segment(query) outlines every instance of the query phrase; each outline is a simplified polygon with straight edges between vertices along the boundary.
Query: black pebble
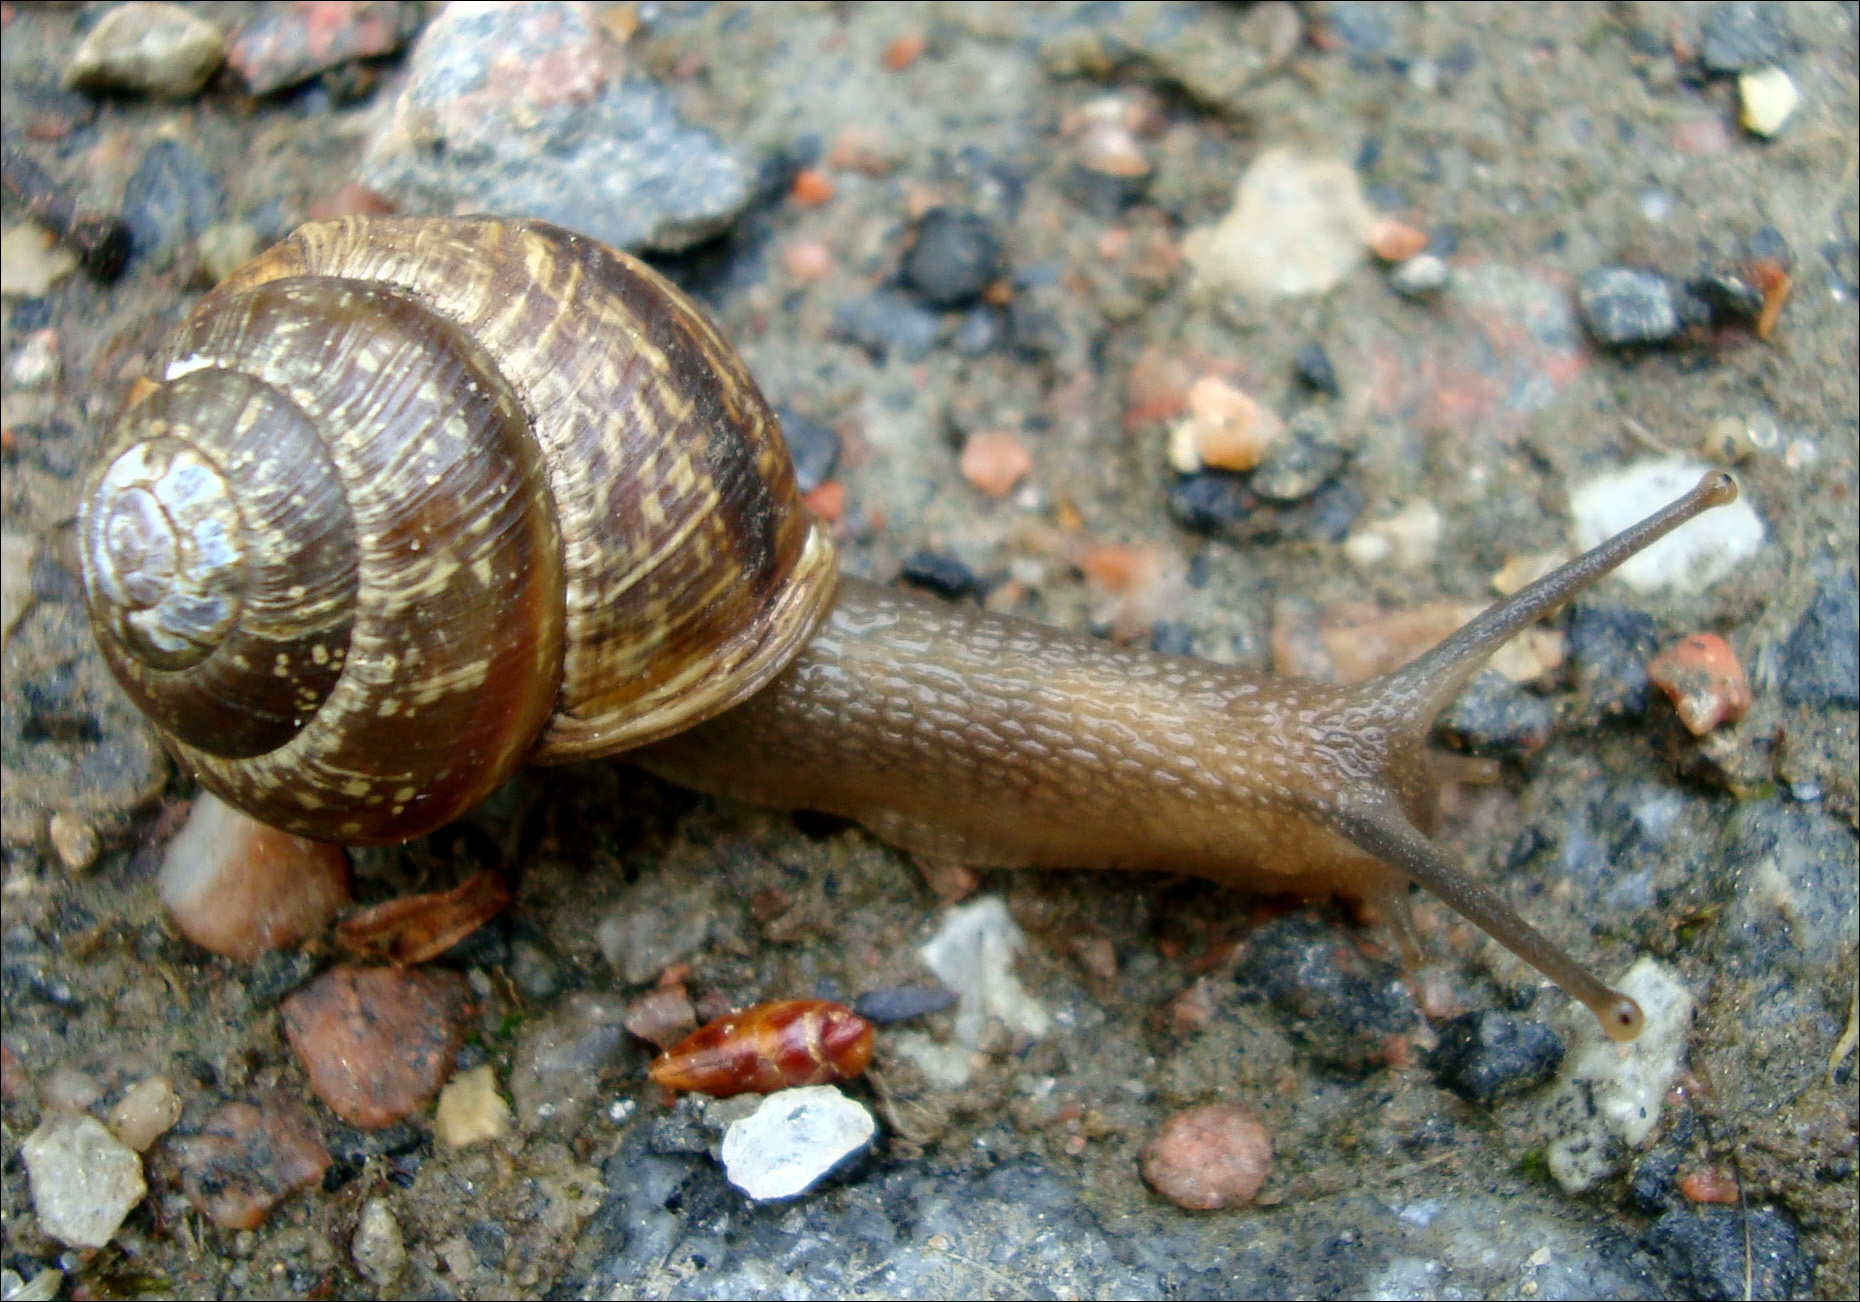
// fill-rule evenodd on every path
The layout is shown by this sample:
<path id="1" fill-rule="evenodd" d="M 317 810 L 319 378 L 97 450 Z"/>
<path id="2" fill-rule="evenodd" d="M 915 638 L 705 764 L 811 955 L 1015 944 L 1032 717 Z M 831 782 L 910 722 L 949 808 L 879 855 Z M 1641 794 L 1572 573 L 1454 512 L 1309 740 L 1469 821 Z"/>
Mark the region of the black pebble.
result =
<path id="1" fill-rule="evenodd" d="M 941 206 L 927 211 L 917 225 L 915 242 L 903 263 L 904 280 L 926 303 L 939 308 L 957 307 L 976 299 L 1000 273 L 1001 247 L 988 222 L 976 213 Z"/>
<path id="2" fill-rule="evenodd" d="M 1299 913 L 1271 920 L 1252 934 L 1234 979 L 1243 998 L 1265 998 L 1281 1014 L 1294 1041 L 1322 1068 L 1359 1077 L 1379 1063 L 1389 1037 L 1410 1031 L 1418 1016 L 1396 964 L 1369 956 L 1344 933 L 1310 913 Z"/>
<path id="3" fill-rule="evenodd" d="M 958 997 L 956 993 L 937 984 L 880 988 L 861 994 L 853 1005 L 853 1012 L 869 1021 L 882 1025 L 913 1019 L 942 1011 L 954 1005 Z"/>
<path id="4" fill-rule="evenodd" d="M 1562 1061 L 1566 1047 L 1551 1027 L 1541 1022 L 1517 1018 L 1502 1012 L 1487 1010 L 1462 1015 L 1441 1026 L 1437 1045 L 1428 1055 L 1427 1064 L 1440 1084 L 1470 1101 L 1483 1104 L 1533 1088 L 1550 1078 Z"/>
<path id="5" fill-rule="evenodd" d="M 927 551 L 918 552 L 904 561 L 901 568 L 901 577 L 907 582 L 951 599 L 961 598 L 975 591 L 978 585 L 977 578 L 971 569 L 956 558 Z"/>
<path id="6" fill-rule="evenodd" d="M 1340 396 L 1340 387 L 1332 362 L 1322 344 L 1312 340 L 1301 346 L 1295 355 L 1294 366 L 1298 379 L 1310 389 L 1334 397 Z"/>
<path id="7" fill-rule="evenodd" d="M 1760 316 L 1764 306 L 1764 297 L 1762 292 L 1739 277 L 1728 273 L 1712 273 L 1692 278 L 1686 285 L 1686 290 L 1709 306 L 1713 320 L 1720 323 L 1750 321 Z"/>
<path id="8" fill-rule="evenodd" d="M 1182 623 L 1175 621 L 1159 621 L 1152 627 L 1150 649 L 1159 654 L 1182 656 L 1194 655 L 1194 641 L 1192 632 Z"/>
<path id="9" fill-rule="evenodd" d="M 1650 686 L 1645 667 L 1658 650 L 1658 627 L 1649 615 L 1620 606 L 1580 603 L 1575 606 L 1569 625 L 1570 647 L 1578 681 L 1592 712 L 1602 715 L 1639 715 L 1648 708 Z"/>
<path id="10" fill-rule="evenodd" d="M 894 353 L 905 361 L 919 360 L 929 355 L 936 345 L 939 331 L 938 319 L 909 296 L 898 291 L 881 289 L 867 296 L 838 305 L 834 310 L 833 327 L 837 335 L 863 347 L 876 358 L 882 359 Z"/>
<path id="11" fill-rule="evenodd" d="M 1478 671 L 1455 701 L 1441 714 L 1437 727 L 1475 755 L 1515 759 L 1526 757 L 1546 745 L 1555 720 L 1550 705 L 1489 668 Z"/>
<path id="12" fill-rule="evenodd" d="M 1781 1299 L 1813 1297 L 1814 1267 L 1803 1251 L 1794 1225 L 1781 1212 L 1769 1207 L 1751 1208 L 1747 1213 L 1733 1206 L 1678 1207 L 1662 1215 L 1645 1234 L 1645 1244 L 1671 1275 L 1674 1296 L 1708 1299 L 1754 1298 Z M 1750 1291 L 1746 1292 L 1746 1235 L 1749 1249 Z"/>
<path id="13" fill-rule="evenodd" d="M 776 410 L 782 425 L 782 431 L 795 469 L 797 484 L 802 493 L 810 492 L 831 478 L 837 468 L 841 447 L 837 433 L 827 426 L 800 415 L 785 406 L 778 406 Z"/>

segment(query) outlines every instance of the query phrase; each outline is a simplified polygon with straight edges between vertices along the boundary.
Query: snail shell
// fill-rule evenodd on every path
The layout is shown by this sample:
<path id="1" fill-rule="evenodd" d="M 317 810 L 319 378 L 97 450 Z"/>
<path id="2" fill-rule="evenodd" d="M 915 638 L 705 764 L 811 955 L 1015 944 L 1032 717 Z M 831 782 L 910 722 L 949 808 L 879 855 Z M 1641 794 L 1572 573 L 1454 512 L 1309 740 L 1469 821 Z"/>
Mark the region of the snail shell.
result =
<path id="1" fill-rule="evenodd" d="M 679 291 L 635 260 L 542 222 L 352 218 L 305 226 L 211 292 L 169 341 L 119 419 L 80 510 L 82 556 L 93 627 L 114 674 L 207 787 L 277 827 L 359 843 L 401 840 L 442 824 L 482 798 L 522 763 L 586 759 L 655 741 L 729 708 L 767 682 L 806 640 L 832 597 L 837 569 L 831 541 L 802 507 L 777 421 L 736 355 Z"/>

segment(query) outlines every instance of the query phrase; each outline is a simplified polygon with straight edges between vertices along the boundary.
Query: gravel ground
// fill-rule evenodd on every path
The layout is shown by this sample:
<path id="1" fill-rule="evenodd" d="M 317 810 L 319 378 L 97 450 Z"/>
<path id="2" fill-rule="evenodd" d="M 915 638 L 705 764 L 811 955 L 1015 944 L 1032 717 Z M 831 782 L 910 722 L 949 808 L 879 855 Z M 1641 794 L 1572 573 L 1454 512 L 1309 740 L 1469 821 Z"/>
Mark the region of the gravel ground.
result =
<path id="1" fill-rule="evenodd" d="M 110 6 L 4 7 L 0 91 L 8 152 L 32 158 L 81 211 L 122 215 L 135 251 L 113 285 L 76 275 L 5 299 L 4 1071 L 3 1266 L 25 1280 L 56 1267 L 70 1296 L 1385 1296 L 1854 1296 L 1858 1290 L 1855 1057 L 1833 1060 L 1856 997 L 1856 708 L 1852 697 L 1860 222 L 1854 5 L 1669 5 L 634 5 L 599 12 L 678 130 L 702 127 L 738 167 L 657 226 L 655 261 L 706 303 L 774 401 L 837 459 L 844 567 L 887 582 L 908 569 L 1012 612 L 1262 669 L 1302 608 L 1485 601 L 1504 561 L 1565 548 L 1577 484 L 1668 453 L 1730 459 L 1765 537 L 1732 573 L 1688 592 L 1606 587 L 1557 624 L 1579 656 L 1511 696 L 1548 739 L 1507 751 L 1503 780 L 1455 799 L 1441 837 L 1556 939 L 1612 977 L 1653 954 L 1697 1002 L 1683 1063 L 1646 1144 L 1581 1196 L 1554 1181 L 1545 1158 L 1555 1086 L 1528 1080 L 1491 1102 L 1429 1054 L 1451 1012 L 1494 1008 L 1572 1040 L 1561 996 L 1438 907 L 1419 908 L 1437 974 L 1411 988 L 1346 907 L 1290 912 L 1194 882 L 1075 872 L 985 877 L 1029 938 L 1018 976 L 1053 1021 L 1046 1036 L 996 1036 L 969 1084 L 940 1087 L 881 1029 L 885 1134 L 866 1163 L 795 1203 L 748 1205 L 712 1160 L 719 1118 L 649 1088 L 639 1042 L 617 1043 L 569 1076 L 541 1070 L 544 1044 L 582 1043 L 673 961 L 724 1001 L 855 994 L 928 979 L 916 952 L 946 911 L 907 859 L 849 826 L 696 797 L 613 761 L 524 774 L 456 831 L 354 863 L 363 902 L 449 886 L 502 852 L 516 904 L 441 961 L 465 973 L 481 1009 L 458 1065 L 492 1065 L 523 1123 L 502 1141 L 450 1152 L 422 1116 L 366 1134 L 311 1105 L 334 1166 L 252 1231 L 217 1228 L 182 1197 L 177 1144 L 158 1140 L 145 1157 L 150 1193 L 103 1250 L 69 1249 L 40 1230 L 21 1150 L 56 1100 L 166 1072 L 182 1097 L 181 1136 L 219 1105 L 273 1088 L 310 1097 L 274 1007 L 326 952 L 243 965 L 204 954 L 173 931 L 154 893 L 159 848 L 190 795 L 108 678 L 85 630 L 72 524 L 78 480 L 146 353 L 234 251 L 346 202 L 357 178 L 434 198 L 379 160 L 409 61 L 391 53 L 255 99 L 230 70 L 175 102 L 60 89 L 73 49 Z M 1363 262 L 1326 293 L 1269 299 L 1196 284 L 1183 237 L 1220 220 L 1249 164 L 1274 148 L 1350 164 L 1371 208 L 1426 232 L 1451 281 Z M 1349 454 L 1313 495 L 1277 508 L 1219 476 L 1178 476 L 1145 376 L 1221 375 L 1286 416 L 1316 408 Z M 1603 348 L 1576 331 L 1576 283 L 1615 264 L 1687 277 L 1786 267 L 1794 288 L 1769 339 L 1721 322 L 1660 347 Z M 1741 721 L 1695 741 L 1664 702 L 1611 712 L 1596 628 L 1723 636 L 1750 674 L 1755 703 Z M 1150 1192 L 1138 1156 L 1171 1113 L 1240 1102 L 1263 1120 L 1275 1159 L 1256 1207 L 1187 1213 Z M 937 205 L 975 214 L 999 243 L 999 289 L 972 306 L 938 307 L 908 256 Z M 1771 140 L 1739 128 L 1738 78 L 1700 61 L 1783 67 L 1802 100 Z M 966 480 L 959 453 L 987 432 L 1011 433 L 1033 468 L 999 499 Z M 1413 565 L 1344 540 L 1421 503 L 1438 517 L 1438 541 Z M 577 201 L 539 162 L 500 173 L 497 204 L 517 216 Z M 1089 579 L 1088 543 L 1135 545 L 1143 579 L 1121 598 Z M 1151 167 L 1137 179 L 1089 152 L 1113 117 Z M 658 958 L 636 972 L 602 952 L 602 922 Z M 1329 355 L 1336 397 L 1296 378 L 1312 342 Z M 733 211 L 725 234 L 684 244 L 712 199 Z M 1708 1169 L 1736 1181 L 1732 1203 L 1696 1202 Z M 257 21 L 257 6 L 200 5 L 224 29 Z M 382 1258 L 382 1206 L 406 1248 Z M 4 228 L 28 217 L 9 188 Z"/>

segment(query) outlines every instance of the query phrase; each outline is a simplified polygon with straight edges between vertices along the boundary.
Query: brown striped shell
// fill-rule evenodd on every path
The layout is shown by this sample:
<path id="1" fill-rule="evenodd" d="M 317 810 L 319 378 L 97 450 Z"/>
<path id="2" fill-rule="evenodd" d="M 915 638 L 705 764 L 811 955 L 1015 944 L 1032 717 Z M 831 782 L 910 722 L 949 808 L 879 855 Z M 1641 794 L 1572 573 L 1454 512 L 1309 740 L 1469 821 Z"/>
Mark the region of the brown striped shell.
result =
<path id="1" fill-rule="evenodd" d="M 810 634 L 833 591 L 837 566 L 829 539 L 802 507 L 778 424 L 744 367 L 699 310 L 657 274 L 625 255 L 543 223 L 370 217 L 308 225 L 235 273 L 173 334 L 118 422 L 81 508 L 82 552 L 92 623 L 112 671 L 206 786 L 267 822 L 314 837 L 366 844 L 416 836 L 468 809 L 524 762 L 558 762 L 612 753 L 668 736 L 740 702 L 779 671 Z"/>

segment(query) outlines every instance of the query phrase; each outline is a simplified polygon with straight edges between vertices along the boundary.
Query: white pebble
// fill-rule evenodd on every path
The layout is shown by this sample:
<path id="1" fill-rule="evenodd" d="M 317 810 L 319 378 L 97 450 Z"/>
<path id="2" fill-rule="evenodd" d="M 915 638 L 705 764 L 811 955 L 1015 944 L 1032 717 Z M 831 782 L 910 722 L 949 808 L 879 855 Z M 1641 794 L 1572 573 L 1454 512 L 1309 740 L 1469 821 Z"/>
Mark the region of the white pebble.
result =
<path id="1" fill-rule="evenodd" d="M 1656 1125 L 1664 1095 L 1683 1063 L 1694 1006 L 1693 997 L 1666 966 L 1651 957 L 1642 957 L 1620 980 L 1618 988 L 1638 1001 L 1647 1020 L 1639 1037 L 1628 1044 L 1611 1041 L 1587 1009 L 1572 1008 L 1574 1045 L 1560 1071 L 1557 1086 L 1549 1096 L 1543 1119 L 1548 1131 L 1547 1159 L 1551 1173 L 1569 1193 L 1579 1193 L 1626 1166 L 1630 1151 L 1646 1141 Z"/>
<path id="2" fill-rule="evenodd" d="M 1441 514 L 1431 501 L 1423 498 L 1407 504 L 1391 517 L 1364 525 L 1345 540 L 1343 547 L 1346 558 L 1365 571 L 1377 569 L 1387 563 L 1404 572 L 1419 573 L 1430 569 L 1437 553 L 1441 529 Z"/>
<path id="3" fill-rule="evenodd" d="M 1680 593 L 1701 592 L 1724 578 L 1762 546 L 1764 527 L 1744 496 L 1736 502 L 1710 510 L 1625 562 L 1615 573 L 1632 588 L 1645 594 L 1668 588 Z M 1588 550 L 1690 491 L 1710 467 L 1682 456 L 1644 461 L 1591 479 L 1570 492 L 1574 539 L 1578 550 Z"/>
<path id="4" fill-rule="evenodd" d="M 1195 269 L 1197 288 L 1215 293 L 1237 292 L 1266 298 L 1320 294 L 1332 288 L 1361 262 L 1372 217 L 1353 166 L 1342 160 L 1307 157 L 1287 148 L 1275 148 L 1258 155 L 1239 184 L 1233 208 L 1213 227 L 1191 231 L 1184 242 L 1184 256 Z"/>
<path id="5" fill-rule="evenodd" d="M 140 1157 L 93 1117 L 82 1113 L 56 1112 L 47 1117 L 23 1144 L 35 1208 L 43 1232 L 75 1247 L 100 1248 L 107 1244 L 130 1212 L 147 1193 Z"/>
<path id="6" fill-rule="evenodd" d="M 868 1110 L 832 1086 L 812 1086 L 781 1091 L 764 1099 L 752 1115 L 733 1122 L 725 1132 L 720 1153 L 729 1181 L 755 1201 L 768 1201 L 794 1197 L 808 1190 L 839 1165 L 871 1144 L 877 1124 Z"/>
<path id="7" fill-rule="evenodd" d="M 446 1085 L 440 1094 L 434 1117 L 435 1133 L 445 1147 L 455 1149 L 498 1139 L 509 1133 L 512 1125 L 511 1109 L 498 1092 L 493 1068 L 486 1064 L 458 1074 Z"/>
<path id="8" fill-rule="evenodd" d="M 388 1287 L 404 1268 L 408 1258 L 400 1228 L 385 1199 L 373 1196 L 364 1204 L 351 1245 L 351 1256 L 361 1273 L 382 1289 Z"/>
<path id="9" fill-rule="evenodd" d="M 109 1120 L 110 1128 L 127 1145 L 138 1152 L 144 1152 L 163 1134 L 178 1122 L 182 1113 L 182 1102 L 166 1075 L 157 1074 L 149 1076 L 129 1087 L 111 1111 Z"/>
<path id="10" fill-rule="evenodd" d="M 1800 103 L 1800 95 L 1791 78 L 1781 68 L 1769 67 L 1744 73 L 1739 78 L 1739 91 L 1741 104 L 1740 121 L 1747 131 L 1766 138 L 1776 136 Z"/>

